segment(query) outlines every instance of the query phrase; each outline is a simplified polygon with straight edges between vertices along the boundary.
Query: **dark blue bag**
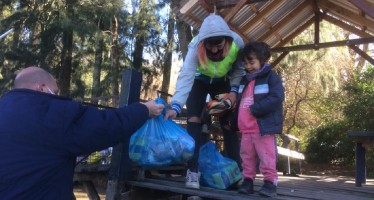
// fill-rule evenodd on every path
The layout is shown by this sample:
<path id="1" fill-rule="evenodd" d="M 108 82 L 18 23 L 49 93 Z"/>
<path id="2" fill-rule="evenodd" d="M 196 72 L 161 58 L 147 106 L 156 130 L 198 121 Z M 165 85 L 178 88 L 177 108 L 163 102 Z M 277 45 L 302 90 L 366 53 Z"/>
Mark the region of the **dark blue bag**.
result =
<path id="1" fill-rule="evenodd" d="M 226 189 L 243 178 L 237 163 L 233 160 L 225 157 L 221 155 L 221 153 L 217 151 L 215 143 L 209 142 L 201 147 L 199 151 L 199 157 L 198 161 L 199 165 L 199 169 L 201 173 L 201 181 L 203 185 L 219 189 Z"/>
<path id="2" fill-rule="evenodd" d="M 170 119 L 165 120 L 164 115 L 166 111 L 166 103 L 159 97 L 155 102 L 164 104 L 165 108 L 162 115 L 148 120 L 143 126 L 132 135 L 129 146 L 129 155 L 131 160 L 132 160 L 144 168 L 160 167 L 178 163 L 182 163 L 187 161 L 192 158 L 195 146 L 194 140 L 187 132 L 187 131 Z"/>

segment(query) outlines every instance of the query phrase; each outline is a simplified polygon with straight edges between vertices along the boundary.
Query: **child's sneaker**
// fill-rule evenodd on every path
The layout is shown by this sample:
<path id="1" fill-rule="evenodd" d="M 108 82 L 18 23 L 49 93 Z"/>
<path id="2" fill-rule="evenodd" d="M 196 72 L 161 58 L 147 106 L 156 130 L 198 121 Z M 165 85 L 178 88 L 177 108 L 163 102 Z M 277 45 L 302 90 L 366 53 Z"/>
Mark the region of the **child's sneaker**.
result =
<path id="1" fill-rule="evenodd" d="M 200 188 L 200 183 L 199 185 L 200 176 L 200 172 L 193 172 L 188 169 L 187 172 L 186 178 L 186 182 L 185 184 L 187 188 L 201 189 Z"/>
<path id="2" fill-rule="evenodd" d="M 276 191 L 277 187 L 278 186 L 276 186 L 270 181 L 264 181 L 264 185 L 262 187 L 259 191 L 259 194 L 264 196 L 271 197 L 276 197 L 277 195 Z"/>
<path id="3" fill-rule="evenodd" d="M 253 180 L 251 179 L 244 179 L 244 180 L 241 185 L 239 189 L 238 190 L 239 193 L 244 194 L 253 194 L 254 192 Z"/>

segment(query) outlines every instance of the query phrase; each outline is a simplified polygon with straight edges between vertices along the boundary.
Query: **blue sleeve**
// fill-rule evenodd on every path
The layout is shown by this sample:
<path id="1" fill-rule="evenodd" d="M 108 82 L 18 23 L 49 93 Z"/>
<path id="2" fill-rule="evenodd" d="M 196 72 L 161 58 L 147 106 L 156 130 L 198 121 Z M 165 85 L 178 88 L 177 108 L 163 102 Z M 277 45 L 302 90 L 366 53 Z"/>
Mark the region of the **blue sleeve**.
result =
<path id="1" fill-rule="evenodd" d="M 72 104 L 67 107 L 66 118 L 65 136 L 63 139 L 64 143 L 63 148 L 71 154 L 77 155 L 89 153 L 107 148 L 114 145 L 128 140 L 132 134 L 144 124 L 149 117 L 148 109 L 144 104 L 136 103 L 128 106 L 116 109 L 109 109 L 101 110 L 95 107 Z"/>

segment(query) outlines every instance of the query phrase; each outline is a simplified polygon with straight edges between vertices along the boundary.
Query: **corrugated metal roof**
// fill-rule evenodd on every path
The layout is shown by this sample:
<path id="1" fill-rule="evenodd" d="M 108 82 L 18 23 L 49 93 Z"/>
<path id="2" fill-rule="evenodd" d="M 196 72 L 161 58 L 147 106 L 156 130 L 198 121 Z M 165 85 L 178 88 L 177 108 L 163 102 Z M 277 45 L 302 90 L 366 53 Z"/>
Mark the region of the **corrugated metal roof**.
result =
<path id="1" fill-rule="evenodd" d="M 272 47 L 281 47 L 300 33 L 309 26 L 313 24 L 314 17 L 319 17 L 323 20 L 328 17 L 339 20 L 335 24 L 342 27 L 347 30 L 362 33 L 366 36 L 374 36 L 374 0 L 245 0 L 182 0 L 176 12 L 178 17 L 196 29 L 199 28 L 204 18 L 214 11 L 214 5 L 218 14 L 225 18 L 229 25 L 242 36 L 245 41 L 260 40 L 266 42 Z M 238 4 L 243 6 L 238 8 Z"/>

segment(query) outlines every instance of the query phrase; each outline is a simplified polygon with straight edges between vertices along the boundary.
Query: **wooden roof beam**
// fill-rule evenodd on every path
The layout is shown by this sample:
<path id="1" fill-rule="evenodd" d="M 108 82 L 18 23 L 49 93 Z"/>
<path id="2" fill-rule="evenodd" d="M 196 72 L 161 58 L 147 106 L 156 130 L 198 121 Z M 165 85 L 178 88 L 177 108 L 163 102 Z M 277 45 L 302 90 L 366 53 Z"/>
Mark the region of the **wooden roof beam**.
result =
<path id="1" fill-rule="evenodd" d="M 326 21 L 331 23 L 342 28 L 343 29 L 348 31 L 358 36 L 363 37 L 370 37 L 374 36 L 362 30 L 355 28 L 355 27 L 341 21 L 326 14 L 321 14 L 323 20 L 327 20 Z"/>
<path id="2" fill-rule="evenodd" d="M 318 49 L 318 47 L 320 36 L 320 24 L 321 18 L 319 10 L 317 3 L 317 1 L 315 0 L 312 3 L 313 9 L 315 14 L 314 31 L 314 39 L 315 49 Z"/>
<path id="3" fill-rule="evenodd" d="M 235 31 L 235 32 L 241 36 L 245 43 L 249 41 L 246 35 L 241 31 L 237 28 L 231 23 L 225 20 L 229 26 L 231 30 Z M 196 0 L 199 1 L 201 6 L 206 10 L 211 13 L 211 9 L 215 9 L 204 1 L 206 0 Z M 192 15 L 190 14 L 192 13 L 186 13 L 188 14 L 183 14 L 186 16 L 198 24 L 199 24 L 198 26 L 200 27 L 202 23 L 202 21 L 196 17 Z M 222 17 L 222 15 L 217 9 L 217 15 L 221 15 Z M 193 8 L 196 5 L 189 5 L 189 7 Z M 182 9 L 184 7 L 183 5 Z M 188 3 L 190 3 L 189 1 Z"/>
<path id="4" fill-rule="evenodd" d="M 240 0 L 235 6 L 234 8 L 230 9 L 229 14 L 224 17 L 225 21 L 230 21 L 238 12 L 248 1 L 249 0 Z"/>
<path id="5" fill-rule="evenodd" d="M 209 3 L 205 1 L 207 0 L 198 0 L 201 7 L 202 7 L 210 13 L 213 13 L 214 11 L 214 6 L 213 4 L 209 4 Z"/>
<path id="6" fill-rule="evenodd" d="M 216 7 L 216 10 L 226 9 L 232 7 L 236 6 L 238 4 L 238 0 L 203 0 L 198 0 L 200 5 L 209 12 L 212 13 L 214 12 L 214 7 Z M 250 0 L 246 0 L 247 2 Z"/>
<path id="7" fill-rule="evenodd" d="M 242 32 L 237 28 L 233 25 L 231 23 L 227 22 L 231 30 L 232 30 L 242 37 L 243 41 L 244 39 L 244 43 L 245 43 L 249 42 L 249 40 L 247 36 L 242 33 L 244 32 Z"/>
<path id="8" fill-rule="evenodd" d="M 296 37 L 302 32 L 306 29 L 311 25 L 312 25 L 315 20 L 315 17 L 313 17 L 310 19 L 305 23 L 298 28 L 291 34 L 285 38 L 276 45 L 276 47 L 281 47 L 283 46 Z"/>
<path id="9" fill-rule="evenodd" d="M 374 19 L 374 5 L 370 3 L 365 0 L 347 0 L 359 9 L 363 11 L 365 14 L 369 16 L 373 19 Z"/>
<path id="10" fill-rule="evenodd" d="M 244 33 L 231 23 L 227 21 L 226 22 L 232 31 L 236 32 L 237 34 L 241 36 L 245 43 L 247 43 L 249 41 L 247 37 Z M 222 16 L 217 10 L 218 13 L 216 13 Z"/>
<path id="11" fill-rule="evenodd" d="M 370 29 L 374 29 L 374 25 L 373 21 L 359 15 L 340 6 L 335 4 L 328 0 L 324 0 L 322 1 L 318 1 L 318 3 L 319 7 L 324 9 L 325 11 L 326 9 L 328 10 L 334 15 L 338 16 L 341 20 L 345 20 L 355 24 L 357 26 L 366 26 L 372 28 Z"/>
<path id="12" fill-rule="evenodd" d="M 364 38 L 348 40 L 338 41 L 332 42 L 320 43 L 319 46 L 321 48 L 326 48 L 342 46 L 346 46 L 362 44 L 374 43 L 374 37 L 370 37 L 368 38 Z M 310 50 L 314 49 L 314 44 L 308 44 L 306 45 L 302 45 L 287 47 L 282 47 L 272 48 L 271 51 L 274 52 L 280 52 L 295 51 L 299 51 Z"/>
<path id="13" fill-rule="evenodd" d="M 203 21 L 199 20 L 201 19 L 191 14 L 188 14 L 184 16 L 186 16 L 186 17 L 198 24 L 199 28 L 201 26 L 202 22 Z"/>
<path id="14" fill-rule="evenodd" d="M 272 2 L 267 6 L 260 12 L 256 12 L 256 16 L 244 26 L 243 27 L 242 29 L 244 33 L 251 29 L 255 25 L 267 14 L 275 8 L 280 4 L 281 4 L 283 0 L 277 0 Z"/>
<path id="15" fill-rule="evenodd" d="M 363 51 L 358 47 L 354 45 L 348 45 L 348 47 L 355 51 L 358 54 L 369 62 L 373 65 L 374 65 L 374 59 Z"/>
<path id="16" fill-rule="evenodd" d="M 200 0 L 189 0 L 180 10 L 180 11 L 182 14 L 186 14 L 186 15 L 190 13 L 193 8 L 197 6 L 197 2 Z"/>
<path id="17" fill-rule="evenodd" d="M 282 61 L 280 60 L 284 60 L 282 59 L 290 53 L 288 52 L 283 52 L 278 58 L 271 63 L 272 68 L 273 68 L 278 64 Z"/>
<path id="18" fill-rule="evenodd" d="M 261 36 L 258 40 L 259 41 L 266 41 L 266 39 L 272 35 L 274 35 L 277 31 L 288 23 L 292 20 L 304 9 L 309 6 L 310 6 L 310 2 L 309 1 L 305 1 L 296 8 L 289 14 L 283 18 L 283 19 L 270 29 L 271 30 L 267 32 Z"/>

